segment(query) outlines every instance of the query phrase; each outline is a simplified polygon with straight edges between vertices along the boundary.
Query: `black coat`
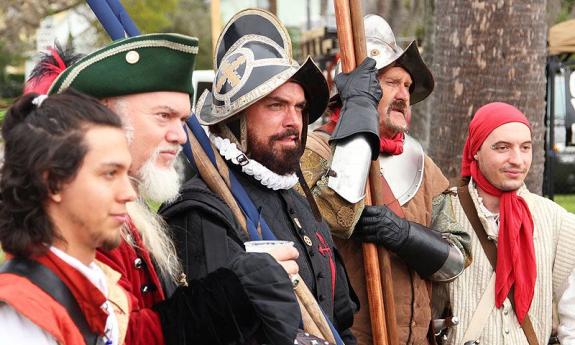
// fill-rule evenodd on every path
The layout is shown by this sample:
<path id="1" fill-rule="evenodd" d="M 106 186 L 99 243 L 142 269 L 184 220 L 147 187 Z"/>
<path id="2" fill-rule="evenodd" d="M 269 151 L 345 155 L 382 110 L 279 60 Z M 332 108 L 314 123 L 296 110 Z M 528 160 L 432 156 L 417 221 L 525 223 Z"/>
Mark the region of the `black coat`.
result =
<path id="1" fill-rule="evenodd" d="M 287 330 L 297 329 L 297 324 L 291 324 L 275 317 L 268 311 L 280 303 L 286 310 L 298 311 L 297 301 L 293 298 L 291 283 L 288 277 L 279 270 L 274 259 L 264 254 L 253 255 L 239 255 L 225 268 L 220 268 L 201 279 L 190 280 L 187 287 L 178 287 L 171 296 L 153 307 L 159 314 L 166 345 L 235 344 L 247 344 L 257 335 L 274 340 L 269 344 L 291 344 L 293 341 Z M 254 296 L 261 297 L 262 291 L 274 290 L 273 303 L 261 299 L 256 303 L 252 303 Z"/>
<path id="2" fill-rule="evenodd" d="M 355 295 L 348 282 L 345 269 L 333 243 L 330 232 L 326 224 L 315 220 L 306 200 L 293 190 L 274 191 L 266 188 L 253 178 L 235 170 L 236 176 L 278 239 L 292 241 L 300 253 L 297 262 L 300 268 L 300 274 L 324 311 L 332 321 L 347 345 L 355 344 L 355 339 L 350 330 L 357 305 Z M 194 176 L 183 185 L 180 197 L 171 204 L 161 208 L 160 213 L 170 226 L 185 273 L 192 279 L 203 277 L 221 267 L 225 267 L 238 256 L 245 255 L 244 242 L 249 240 L 248 236 L 241 228 L 230 209 L 220 197 L 212 192 L 198 176 Z M 275 316 L 285 325 L 299 324 L 300 320 L 299 310 L 294 312 L 287 310 L 279 303 L 275 308 Z M 263 293 L 261 298 L 273 304 Z M 286 331 L 294 332 L 291 328 L 287 326 Z M 287 338 L 295 338 L 295 332 Z"/>

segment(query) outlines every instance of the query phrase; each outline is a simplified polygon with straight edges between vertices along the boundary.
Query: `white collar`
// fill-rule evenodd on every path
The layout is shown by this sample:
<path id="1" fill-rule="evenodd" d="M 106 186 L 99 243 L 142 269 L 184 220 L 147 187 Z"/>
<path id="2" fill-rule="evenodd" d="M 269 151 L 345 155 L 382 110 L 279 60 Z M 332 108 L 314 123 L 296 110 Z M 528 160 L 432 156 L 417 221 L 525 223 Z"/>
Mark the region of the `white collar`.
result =
<path id="1" fill-rule="evenodd" d="M 485 228 L 487 234 L 490 239 L 497 241 L 498 234 L 499 230 L 499 222 L 500 214 L 491 212 L 483 203 L 483 198 L 479 194 L 475 183 L 471 177 L 470 185 L 473 187 L 469 189 L 471 193 L 473 198 L 477 199 L 478 209 L 477 211 L 479 216 L 487 221 L 483 224 Z"/>
<path id="2" fill-rule="evenodd" d="M 287 175 L 280 175 L 270 170 L 260 163 L 253 159 L 249 159 L 242 151 L 237 148 L 236 144 L 227 139 L 222 138 L 213 134 L 210 134 L 210 139 L 218 150 L 221 156 L 235 165 L 241 166 L 242 172 L 253 177 L 266 187 L 273 190 L 283 189 L 285 190 L 290 189 L 298 183 L 298 179 L 295 173 Z"/>
<path id="3" fill-rule="evenodd" d="M 491 211 L 485 206 L 483 202 L 483 198 L 480 196 L 476 186 L 474 182 L 472 182 L 474 187 L 470 190 L 473 195 L 478 201 L 479 206 L 480 210 L 485 217 L 488 218 L 493 218 L 498 219 L 499 217 L 499 213 L 495 213 Z"/>

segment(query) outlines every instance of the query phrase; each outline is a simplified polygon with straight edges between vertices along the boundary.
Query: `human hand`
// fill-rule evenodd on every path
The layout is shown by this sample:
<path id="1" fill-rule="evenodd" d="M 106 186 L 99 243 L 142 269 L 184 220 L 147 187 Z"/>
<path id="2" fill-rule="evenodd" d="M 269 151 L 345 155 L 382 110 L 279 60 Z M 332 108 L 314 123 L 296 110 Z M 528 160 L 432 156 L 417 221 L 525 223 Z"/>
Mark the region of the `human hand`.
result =
<path id="1" fill-rule="evenodd" d="M 330 144 L 346 140 L 351 137 L 357 135 L 364 135 L 371 149 L 371 159 L 374 160 L 379 156 L 380 147 L 379 132 L 379 120 L 378 105 L 382 95 L 382 90 L 377 77 L 376 61 L 370 58 L 366 58 L 356 69 L 349 73 L 341 73 L 336 76 L 335 81 L 343 105 L 341 111 L 339 120 L 330 140 Z"/>
<path id="2" fill-rule="evenodd" d="M 295 260 L 299 257 L 299 253 L 297 249 L 292 246 L 284 245 L 280 246 L 276 246 L 268 251 L 268 252 L 284 269 L 290 277 L 297 274 L 299 271 L 299 266 Z"/>
<path id="3" fill-rule="evenodd" d="M 352 71 L 348 73 L 340 73 L 335 78 L 335 82 L 342 101 L 348 100 L 354 97 L 362 97 L 369 100 L 371 104 L 377 108 L 379 101 L 382 96 L 382 90 L 377 77 L 377 72 L 376 63 L 374 59 L 368 57 L 358 66 Z"/>
<path id="4" fill-rule="evenodd" d="M 361 216 L 354 230 L 354 238 L 364 242 L 372 242 L 385 247 L 394 251 L 398 249 L 403 244 L 409 233 L 409 222 L 399 217 L 387 207 L 383 205 L 381 206 L 366 206 L 363 211 Z"/>

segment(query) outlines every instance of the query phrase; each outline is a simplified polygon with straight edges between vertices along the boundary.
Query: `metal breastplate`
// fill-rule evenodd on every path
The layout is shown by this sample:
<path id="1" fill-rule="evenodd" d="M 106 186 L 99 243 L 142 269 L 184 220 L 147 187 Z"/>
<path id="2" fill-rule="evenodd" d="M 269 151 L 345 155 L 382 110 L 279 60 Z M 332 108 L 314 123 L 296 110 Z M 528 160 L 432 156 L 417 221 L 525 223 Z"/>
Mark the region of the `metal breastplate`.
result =
<path id="1" fill-rule="evenodd" d="M 403 153 L 399 155 L 392 155 L 386 156 L 380 155 L 379 159 L 381 171 L 388 183 L 394 195 L 402 206 L 413 198 L 421 185 L 424 171 L 424 153 L 421 144 L 413 138 L 406 134 L 403 149 Z"/>

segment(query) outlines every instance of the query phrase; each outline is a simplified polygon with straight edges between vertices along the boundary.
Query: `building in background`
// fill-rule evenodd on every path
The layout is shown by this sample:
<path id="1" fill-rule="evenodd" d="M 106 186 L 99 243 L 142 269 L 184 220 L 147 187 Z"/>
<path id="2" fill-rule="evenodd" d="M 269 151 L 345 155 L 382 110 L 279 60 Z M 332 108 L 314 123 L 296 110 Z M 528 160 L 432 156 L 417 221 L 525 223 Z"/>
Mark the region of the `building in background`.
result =
<path id="1" fill-rule="evenodd" d="M 35 45 L 35 49 L 27 54 L 27 58 L 25 64 L 25 76 L 27 77 L 38 60 L 40 52 L 44 51 L 56 42 L 64 46 L 71 44 L 76 52 L 86 54 L 98 48 L 102 43 L 98 41 L 97 27 L 93 24 L 97 20 L 90 8 L 86 4 L 82 4 L 71 9 L 44 18 L 36 32 Z"/>

